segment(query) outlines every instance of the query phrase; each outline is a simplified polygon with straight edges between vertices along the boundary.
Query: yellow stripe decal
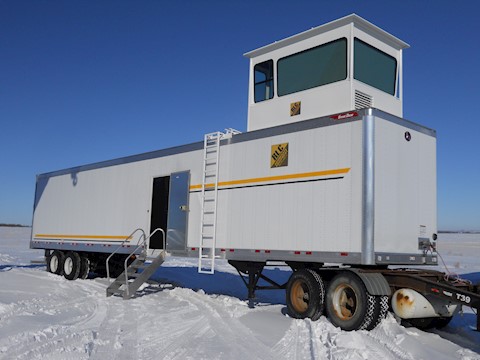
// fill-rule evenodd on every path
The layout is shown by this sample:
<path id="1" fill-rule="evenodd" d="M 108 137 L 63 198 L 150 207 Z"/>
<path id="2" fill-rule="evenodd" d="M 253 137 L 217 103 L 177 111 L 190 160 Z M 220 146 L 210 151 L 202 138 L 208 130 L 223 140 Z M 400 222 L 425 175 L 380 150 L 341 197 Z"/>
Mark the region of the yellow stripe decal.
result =
<path id="1" fill-rule="evenodd" d="M 340 169 L 326 170 L 322 171 L 302 173 L 273 176 L 266 177 L 245 179 L 220 182 L 219 181 L 218 186 L 224 186 L 239 185 L 253 183 L 294 179 L 316 177 L 344 174 L 348 173 L 350 170 L 350 168 L 342 168 Z M 202 184 L 190 185 L 190 190 L 202 189 Z M 213 187 L 214 185 L 213 183 L 204 184 L 206 188 Z"/>
<path id="2" fill-rule="evenodd" d="M 132 238 L 125 235 L 114 236 L 106 235 L 75 235 L 53 234 L 35 234 L 35 238 L 56 239 L 76 239 L 99 240 L 124 240 L 128 238 L 129 240 Z"/>

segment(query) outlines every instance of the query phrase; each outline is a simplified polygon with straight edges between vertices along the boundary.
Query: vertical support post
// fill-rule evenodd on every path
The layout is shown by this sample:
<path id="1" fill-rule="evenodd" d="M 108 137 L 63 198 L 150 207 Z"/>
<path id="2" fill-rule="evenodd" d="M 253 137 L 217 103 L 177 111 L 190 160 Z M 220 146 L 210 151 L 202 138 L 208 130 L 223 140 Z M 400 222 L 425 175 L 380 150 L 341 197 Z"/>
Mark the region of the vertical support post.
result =
<path id="1" fill-rule="evenodd" d="M 248 285 L 248 296 L 249 308 L 254 308 L 255 291 L 256 283 L 257 283 L 256 278 L 256 272 L 250 270 L 248 273 L 249 280 Z"/>
<path id="2" fill-rule="evenodd" d="M 250 308 L 254 308 L 255 290 L 257 289 L 257 285 L 264 267 L 266 263 L 258 262 L 249 262 L 229 260 L 230 265 L 236 268 L 242 280 L 246 286 L 248 291 L 248 302 Z M 248 275 L 248 284 L 247 282 L 242 274 Z"/>
<path id="3" fill-rule="evenodd" d="M 480 309 L 476 309 L 477 311 L 477 322 L 476 331 L 479 332 L 480 332 Z"/>
<path id="4" fill-rule="evenodd" d="M 374 179 L 375 175 L 374 171 L 375 139 L 375 118 L 373 114 L 373 109 L 369 108 L 363 118 L 363 131 L 362 135 L 363 145 L 363 173 L 362 178 L 363 182 L 362 187 L 362 246 L 361 263 L 364 265 L 375 265 L 374 240 Z"/>

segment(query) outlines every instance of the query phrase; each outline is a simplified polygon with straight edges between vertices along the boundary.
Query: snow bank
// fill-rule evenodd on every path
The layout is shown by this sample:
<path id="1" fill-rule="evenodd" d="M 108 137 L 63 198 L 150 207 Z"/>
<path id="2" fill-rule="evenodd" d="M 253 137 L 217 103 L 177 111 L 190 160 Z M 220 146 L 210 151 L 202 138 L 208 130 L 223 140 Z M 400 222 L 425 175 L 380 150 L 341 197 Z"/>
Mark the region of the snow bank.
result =
<path id="1" fill-rule="evenodd" d="M 0 229 L 0 333 L 0 359 L 246 359 L 406 359 L 480 359 L 480 335 L 470 329 L 476 322 L 472 312 L 457 316 L 446 329 L 429 333 L 399 325 L 391 314 L 373 331 L 346 332 L 334 327 L 324 316 L 317 321 L 291 319 L 287 316 L 283 291 L 257 292 L 260 304 L 254 309 L 249 309 L 245 300 L 246 291 L 234 269 L 224 262 L 220 262 L 217 273 L 212 276 L 196 274 L 196 262 L 191 259 L 171 258 L 155 275 L 160 284 L 145 286 L 139 297 L 128 301 L 115 297 L 105 298 L 106 279 L 94 279 L 70 281 L 46 272 L 44 266 L 30 265 L 30 260 L 37 260 L 43 256 L 41 252 L 28 250 L 29 229 Z M 474 278 L 480 274 L 478 255 L 480 236 L 472 238 L 454 235 L 440 236 L 440 249 L 448 265 L 454 269 Z M 280 281 L 288 278 L 289 274 L 284 268 L 269 270 L 269 275 Z"/>

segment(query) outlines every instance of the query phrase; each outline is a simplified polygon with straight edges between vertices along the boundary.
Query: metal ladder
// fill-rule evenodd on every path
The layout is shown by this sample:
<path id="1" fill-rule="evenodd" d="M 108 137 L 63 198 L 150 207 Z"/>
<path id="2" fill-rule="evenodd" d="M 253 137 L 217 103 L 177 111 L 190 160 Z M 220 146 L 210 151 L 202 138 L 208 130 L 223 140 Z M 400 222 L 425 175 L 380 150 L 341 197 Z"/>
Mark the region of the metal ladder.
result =
<path id="1" fill-rule="evenodd" d="M 165 233 L 163 229 L 157 228 L 146 238 L 143 234 L 143 239 L 131 253 L 126 258 L 124 262 L 124 271 L 110 284 L 106 290 L 106 296 L 108 297 L 115 294 L 122 296 L 125 300 L 134 296 L 139 287 L 145 283 L 162 264 L 165 260 L 166 255 L 165 244 L 166 246 Z M 163 249 L 158 252 L 155 257 L 147 257 L 147 250 L 149 247 L 149 239 L 158 231 L 162 232 L 163 238 Z M 110 278 L 109 263 L 110 258 L 115 253 L 113 253 L 106 259 L 107 274 L 107 278 Z M 128 261 L 141 247 L 142 250 L 129 265 Z M 151 263 L 146 263 L 147 260 L 151 260 Z"/>
<path id="2" fill-rule="evenodd" d="M 201 200 L 201 219 L 200 240 L 199 253 L 198 272 L 205 274 L 213 274 L 214 270 L 216 254 L 215 255 L 216 243 L 217 200 L 218 192 L 218 177 L 219 167 L 220 141 L 241 132 L 230 128 L 223 133 L 218 131 L 204 135 L 204 146 L 203 169 Z"/>

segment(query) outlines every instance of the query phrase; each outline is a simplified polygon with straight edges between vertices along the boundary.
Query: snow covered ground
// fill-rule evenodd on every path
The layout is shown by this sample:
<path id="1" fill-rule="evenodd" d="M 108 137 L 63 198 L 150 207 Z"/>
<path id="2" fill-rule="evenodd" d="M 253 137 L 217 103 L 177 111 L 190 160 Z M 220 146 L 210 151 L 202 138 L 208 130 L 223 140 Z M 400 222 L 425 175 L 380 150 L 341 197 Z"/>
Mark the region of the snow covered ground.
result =
<path id="1" fill-rule="evenodd" d="M 105 298 L 106 280 L 101 278 L 71 281 L 46 272 L 44 265 L 31 264 L 31 260 L 42 260 L 43 252 L 28 250 L 29 228 L 0 228 L 0 359 L 250 359 L 412 359 L 480 359 L 480 334 L 471 330 L 477 320 L 469 308 L 457 315 L 445 329 L 428 332 L 400 326 L 390 314 L 374 331 L 345 332 L 336 328 L 324 317 L 315 322 L 291 319 L 287 316 L 283 291 L 257 291 L 260 304 L 254 309 L 249 309 L 246 300 L 246 290 L 234 269 L 221 262 L 215 275 L 197 275 L 195 260 L 181 258 L 169 259 L 155 275 L 160 284 L 146 286 L 139 297 L 128 301 L 115 297 Z M 471 280 L 480 281 L 480 235 L 445 234 L 439 237 L 439 249 L 451 271 L 463 274 Z M 268 275 L 280 281 L 288 279 L 289 273 L 285 268 L 268 270 Z"/>

